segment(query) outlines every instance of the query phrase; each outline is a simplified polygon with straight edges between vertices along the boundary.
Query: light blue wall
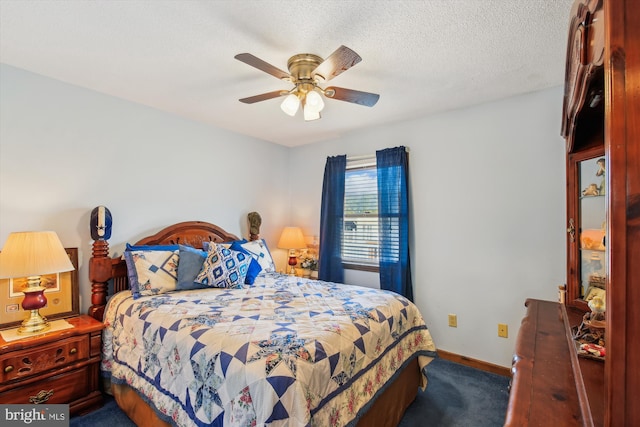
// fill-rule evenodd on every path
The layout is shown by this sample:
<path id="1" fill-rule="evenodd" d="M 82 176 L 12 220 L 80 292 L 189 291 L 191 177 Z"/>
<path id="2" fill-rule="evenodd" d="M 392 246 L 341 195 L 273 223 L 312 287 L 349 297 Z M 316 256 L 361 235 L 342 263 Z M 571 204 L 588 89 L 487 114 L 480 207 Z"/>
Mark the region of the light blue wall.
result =
<path id="1" fill-rule="evenodd" d="M 168 114 L 154 109 L 67 84 L 8 66 L 0 65 L 0 240 L 3 245 L 10 232 L 28 230 L 55 230 L 65 247 L 79 247 L 81 310 L 86 311 L 90 304 L 90 288 L 87 265 L 91 252 L 88 215 L 95 206 L 106 205 L 113 215 L 113 233 L 109 242 L 113 253 L 121 253 L 125 244 L 155 232 L 167 225 L 181 221 L 200 220 L 214 222 L 234 234 L 248 236 L 246 213 L 256 210 L 263 216 L 262 236 L 269 242 L 276 242 L 282 227 L 288 223 L 289 191 L 286 187 L 289 150 L 285 147 L 243 136 Z"/>
<path id="2" fill-rule="evenodd" d="M 551 89 L 352 134 L 337 140 L 292 149 L 290 167 L 295 179 L 291 179 L 293 196 L 292 223 L 302 226 L 306 234 L 318 234 L 322 179 L 326 157 L 341 154 L 354 156 L 372 154 L 378 149 L 402 145 L 409 148 L 412 231 L 411 254 L 415 300 L 430 328 L 438 348 L 504 366 L 510 366 L 520 321 L 525 313 L 524 302 L 527 297 L 557 300 L 557 285 L 565 283 L 566 254 L 565 249 L 565 161 L 564 140 L 559 136 L 563 91 L 558 87 Z M 370 273 L 353 272 L 344 276 L 347 283 L 378 285 L 378 279 Z M 509 339 L 497 337 L 497 323 L 506 323 L 509 327 Z M 458 314 L 458 328 L 447 327 L 448 313 Z"/>
<path id="3" fill-rule="evenodd" d="M 307 235 L 318 235 L 322 178 L 326 155 L 370 155 L 377 149 L 400 145 L 409 146 L 413 225 L 411 252 L 416 302 L 428 323 L 438 348 L 509 367 L 526 297 L 555 300 L 557 286 L 565 281 L 565 242 L 564 143 L 559 135 L 563 89 L 557 88 L 359 132 L 335 140 L 291 149 L 229 132 L 7 66 L 0 65 L 0 242 L 4 242 L 11 231 L 52 229 L 58 233 L 65 247 L 80 247 L 80 287 L 82 312 L 90 305 L 87 261 L 90 256 L 89 213 L 96 205 L 107 205 L 114 217 L 111 251 L 120 254 L 126 242 L 138 239 L 172 223 L 189 220 L 211 221 L 236 234 L 246 235 L 246 213 L 257 209 L 263 216 L 262 236 L 266 238 L 281 266 L 285 255 L 275 248 L 280 231 L 286 225 L 300 225 Z M 377 286 L 377 278 L 367 274 L 346 274 L 347 283 Z M 509 339 L 497 338 L 497 323 L 509 324 Z M 458 314 L 458 328 L 447 328 L 448 313 Z"/>

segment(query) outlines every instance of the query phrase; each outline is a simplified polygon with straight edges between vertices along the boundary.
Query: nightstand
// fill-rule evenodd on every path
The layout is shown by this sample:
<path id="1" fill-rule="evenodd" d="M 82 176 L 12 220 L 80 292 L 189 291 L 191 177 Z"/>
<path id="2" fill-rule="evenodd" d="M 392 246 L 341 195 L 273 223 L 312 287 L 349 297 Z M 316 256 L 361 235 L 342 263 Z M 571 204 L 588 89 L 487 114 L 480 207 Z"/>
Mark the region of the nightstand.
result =
<path id="1" fill-rule="evenodd" d="M 0 335 L 0 404 L 28 404 L 32 403 L 69 404 L 70 416 L 84 413 L 102 405 L 103 398 L 100 389 L 99 373 L 101 358 L 101 334 L 103 327 L 102 323 L 87 315 L 64 319 L 74 327 L 7 342 Z"/>

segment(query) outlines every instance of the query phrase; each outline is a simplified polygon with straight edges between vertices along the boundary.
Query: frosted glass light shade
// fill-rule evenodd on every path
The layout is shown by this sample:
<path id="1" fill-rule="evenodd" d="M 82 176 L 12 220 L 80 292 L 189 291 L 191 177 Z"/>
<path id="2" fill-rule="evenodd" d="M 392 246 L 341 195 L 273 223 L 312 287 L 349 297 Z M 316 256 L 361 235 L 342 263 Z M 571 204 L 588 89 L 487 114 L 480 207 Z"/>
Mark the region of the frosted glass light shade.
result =
<path id="1" fill-rule="evenodd" d="M 300 105 L 300 101 L 296 94 L 291 93 L 287 96 L 281 104 L 282 111 L 291 116 L 295 115 Z"/>
<path id="2" fill-rule="evenodd" d="M 309 121 L 316 120 L 321 118 L 320 113 L 319 111 L 316 111 L 305 106 L 303 109 L 304 115 L 304 119 L 305 121 Z"/>
<path id="3" fill-rule="evenodd" d="M 42 231 L 40 232 L 16 232 L 9 235 L 5 244 L 0 253 L 0 278 L 16 278 L 32 276 L 37 276 L 74 270 L 74 267 L 56 233 L 51 231 Z"/>
<path id="4" fill-rule="evenodd" d="M 321 95 L 317 91 L 312 90 L 307 93 L 305 99 L 305 103 L 304 108 L 306 112 L 308 108 L 309 110 L 320 113 L 324 107 L 324 102 Z"/>

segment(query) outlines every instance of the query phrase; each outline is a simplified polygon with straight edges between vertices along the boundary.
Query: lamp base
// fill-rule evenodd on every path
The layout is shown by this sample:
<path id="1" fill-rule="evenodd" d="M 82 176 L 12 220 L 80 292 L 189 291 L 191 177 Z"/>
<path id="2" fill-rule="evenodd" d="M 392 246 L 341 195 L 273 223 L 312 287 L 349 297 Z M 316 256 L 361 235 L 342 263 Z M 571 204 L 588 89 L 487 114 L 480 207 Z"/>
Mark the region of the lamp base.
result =
<path id="1" fill-rule="evenodd" d="M 289 253 L 289 257 L 288 264 L 290 267 L 288 274 L 291 275 L 295 276 L 296 274 L 295 265 L 297 265 L 297 259 L 296 255 L 295 250 L 291 249 Z"/>
<path id="2" fill-rule="evenodd" d="M 18 334 L 31 334 L 44 331 L 50 328 L 50 326 L 45 318 L 39 314 L 39 309 L 40 309 L 46 306 L 47 302 L 46 296 L 44 294 L 45 288 L 40 285 L 40 276 L 30 276 L 28 279 L 28 286 L 22 291 L 25 295 L 21 305 L 24 310 L 30 312 L 30 316 L 22 324 L 18 330 Z"/>
<path id="3" fill-rule="evenodd" d="M 50 329 L 50 325 L 46 319 L 46 318 L 40 315 L 38 309 L 34 310 L 30 310 L 30 317 L 23 322 L 16 332 L 19 334 L 31 334 L 45 331 Z"/>

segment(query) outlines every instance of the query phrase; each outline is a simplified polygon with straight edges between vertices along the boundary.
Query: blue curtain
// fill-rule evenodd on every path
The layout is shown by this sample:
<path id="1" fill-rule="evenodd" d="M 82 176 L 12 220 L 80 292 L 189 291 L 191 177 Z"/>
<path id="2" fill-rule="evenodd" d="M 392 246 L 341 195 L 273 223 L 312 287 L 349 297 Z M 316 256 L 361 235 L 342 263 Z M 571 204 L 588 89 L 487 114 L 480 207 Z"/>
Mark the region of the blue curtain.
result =
<path id="1" fill-rule="evenodd" d="M 325 167 L 322 193 L 320 229 L 320 244 L 318 266 L 318 279 L 327 281 L 344 283 L 344 272 L 341 253 L 342 243 L 345 188 L 346 155 L 327 157 L 327 162 Z"/>
<path id="2" fill-rule="evenodd" d="M 377 168 L 378 192 L 379 230 L 380 235 L 379 250 L 379 263 L 380 285 L 381 289 L 391 290 L 413 301 L 409 248 L 408 166 L 408 156 L 404 146 L 381 150 L 376 152 Z"/>

